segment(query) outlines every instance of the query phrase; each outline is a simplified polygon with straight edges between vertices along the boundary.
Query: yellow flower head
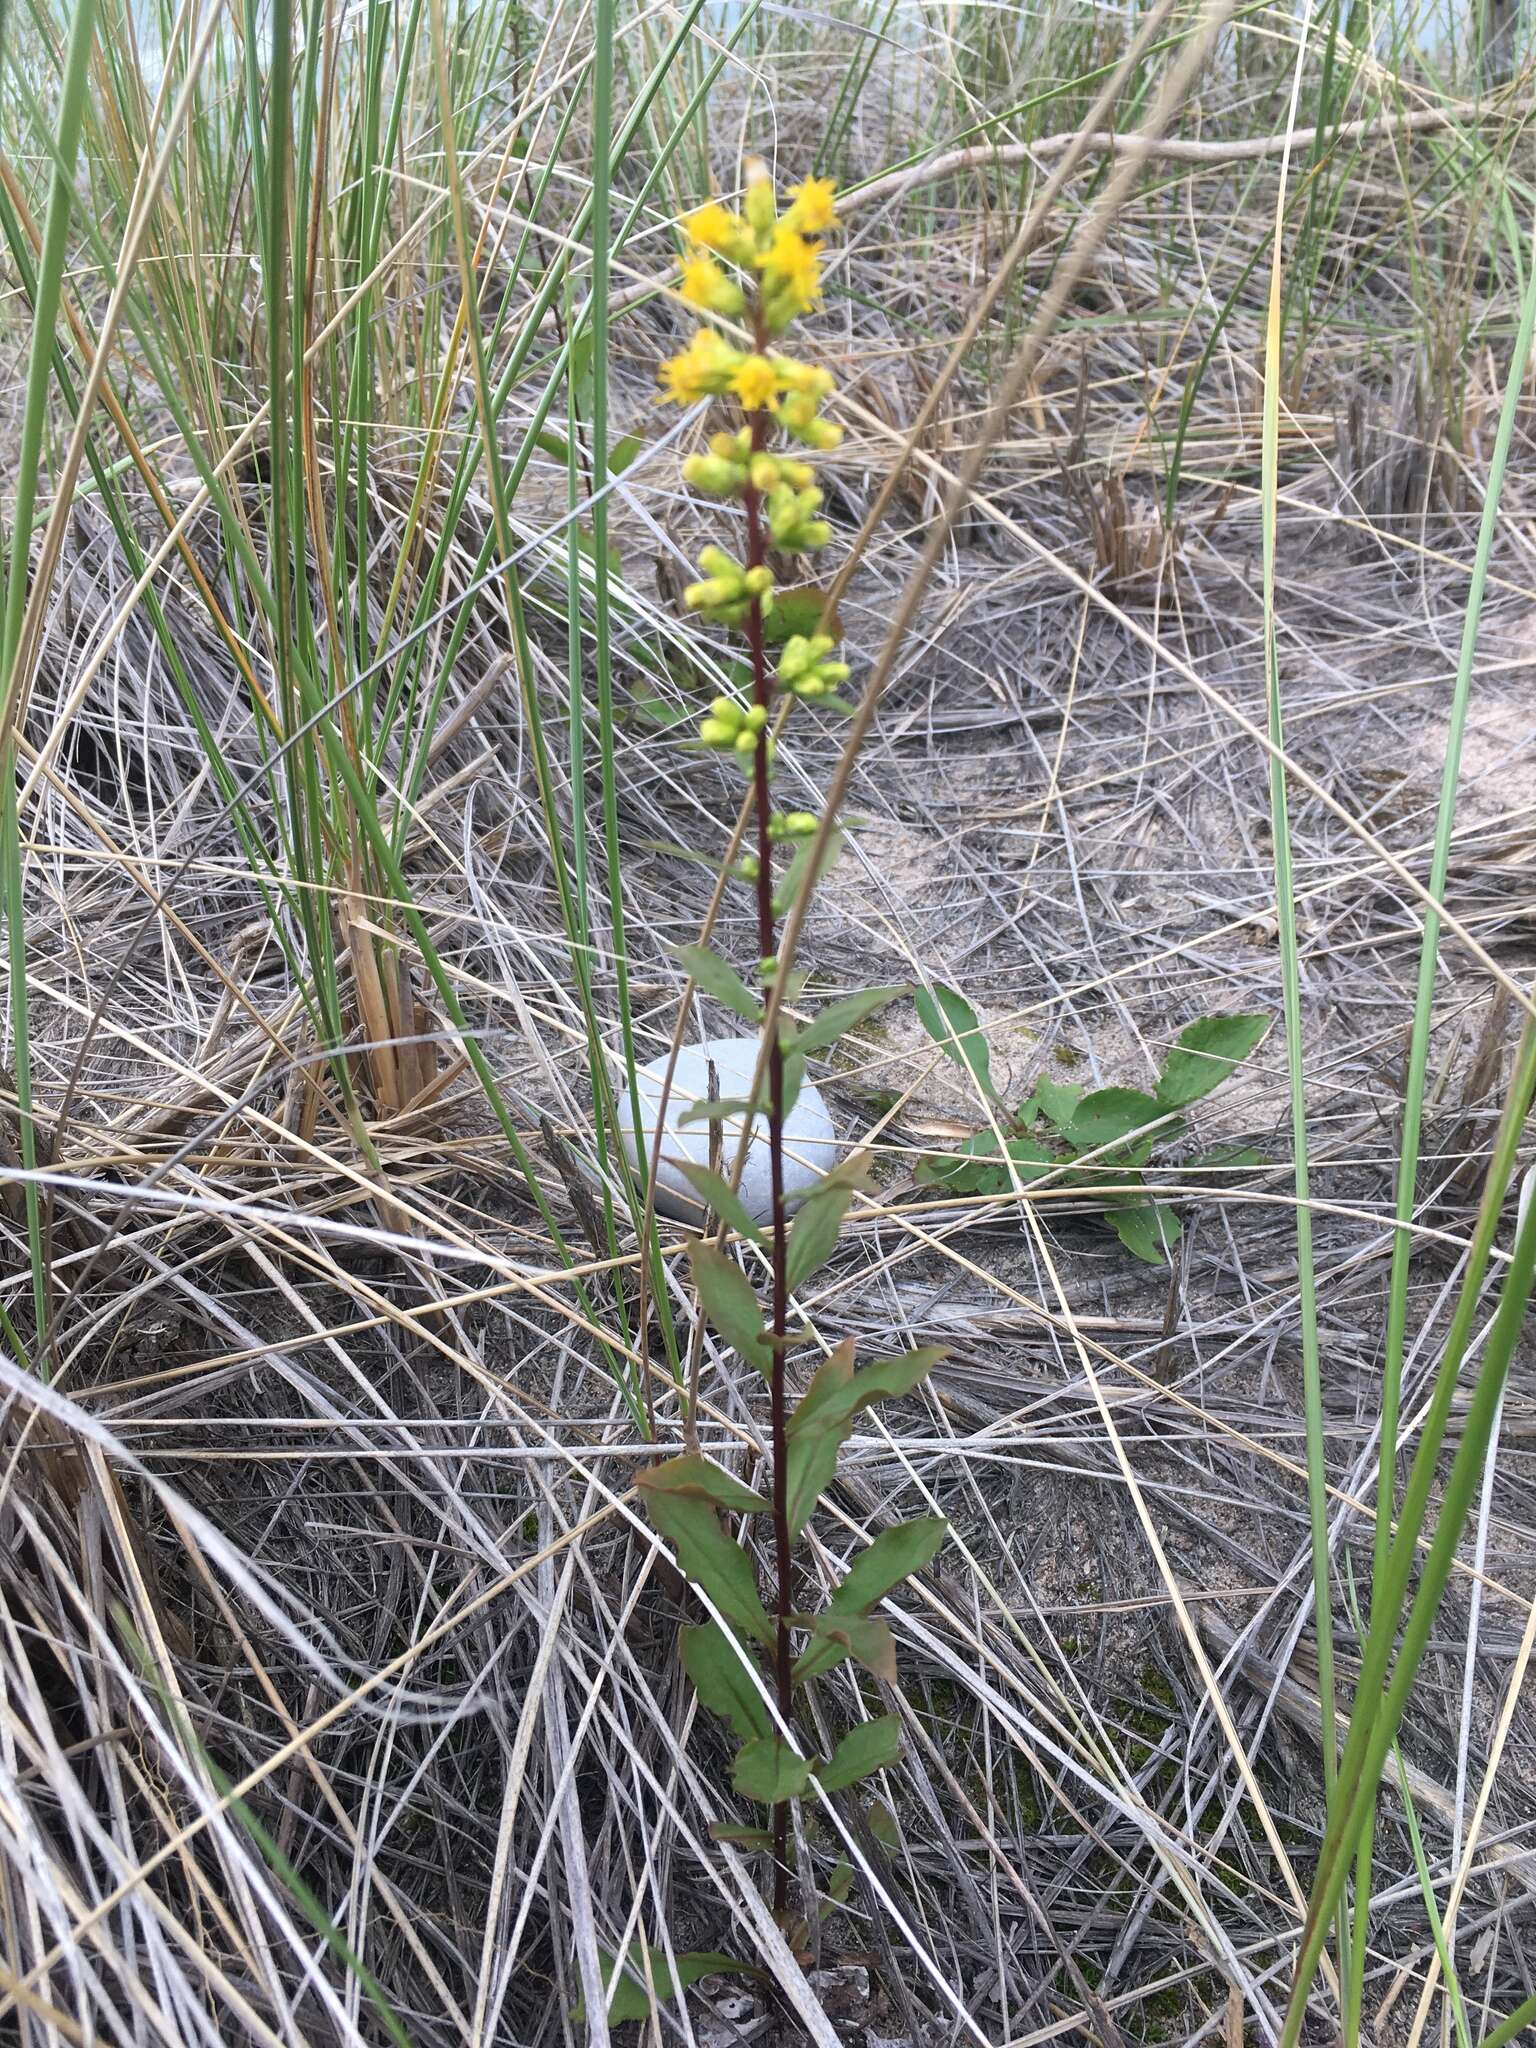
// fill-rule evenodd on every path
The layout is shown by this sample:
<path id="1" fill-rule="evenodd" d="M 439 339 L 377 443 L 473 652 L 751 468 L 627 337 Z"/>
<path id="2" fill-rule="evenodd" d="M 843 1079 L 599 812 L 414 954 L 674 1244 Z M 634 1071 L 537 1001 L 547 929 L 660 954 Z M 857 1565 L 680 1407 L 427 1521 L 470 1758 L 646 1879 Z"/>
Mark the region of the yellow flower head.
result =
<path id="1" fill-rule="evenodd" d="M 797 312 L 808 311 L 819 297 L 821 287 L 819 257 L 821 244 L 805 240 L 796 228 L 782 224 L 775 229 L 770 245 L 757 258 L 768 288 Z"/>
<path id="2" fill-rule="evenodd" d="M 706 309 L 711 306 L 714 290 L 718 283 L 724 280 L 724 274 L 710 256 L 700 253 L 689 257 L 683 265 L 680 286 L 681 296 L 693 305 Z"/>
<path id="3" fill-rule="evenodd" d="M 739 241 L 743 228 L 742 220 L 715 201 L 711 200 L 685 217 L 683 227 L 690 241 L 698 247 L 720 254 L 729 254 Z"/>
<path id="4" fill-rule="evenodd" d="M 829 179 L 808 178 L 799 186 L 789 189 L 793 204 L 785 219 L 803 233 L 816 234 L 836 228 L 835 183 Z"/>
<path id="5" fill-rule="evenodd" d="M 728 389 L 743 357 L 711 329 L 700 328 L 695 334 L 686 350 L 661 364 L 659 374 L 664 398 L 686 406 L 705 396 L 720 395 Z"/>
<path id="6" fill-rule="evenodd" d="M 744 357 L 731 378 L 730 389 L 748 411 L 757 410 L 769 404 L 779 391 L 779 379 L 772 363 L 765 356 L 755 354 Z"/>
<path id="7" fill-rule="evenodd" d="M 740 288 L 706 252 L 697 251 L 684 262 L 679 290 L 682 297 L 690 303 L 704 310 L 733 315 L 742 311 L 743 296 Z"/>

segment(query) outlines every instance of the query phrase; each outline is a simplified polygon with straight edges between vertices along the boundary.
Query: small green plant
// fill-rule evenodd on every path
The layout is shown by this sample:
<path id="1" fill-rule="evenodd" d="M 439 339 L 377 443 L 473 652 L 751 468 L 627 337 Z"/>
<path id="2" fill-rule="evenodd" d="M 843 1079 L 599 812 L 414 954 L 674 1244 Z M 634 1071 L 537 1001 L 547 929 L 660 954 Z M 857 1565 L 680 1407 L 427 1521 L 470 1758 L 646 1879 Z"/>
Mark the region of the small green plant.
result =
<path id="1" fill-rule="evenodd" d="M 767 1121 L 772 1213 L 761 1227 L 742 1202 L 726 1173 L 697 1167 L 689 1174 L 710 1212 L 764 1253 L 772 1277 L 766 1304 L 723 1243 L 696 1239 L 689 1253 L 703 1316 L 764 1381 L 770 1422 L 761 1491 L 693 1449 L 641 1472 L 638 1483 L 647 1514 L 712 1615 L 682 1633 L 682 1660 L 701 1700 L 739 1739 L 732 1782 L 739 1796 L 768 1809 L 769 1825 L 720 1827 L 717 1836 L 771 1856 L 773 1911 L 790 1928 L 789 1804 L 813 1791 L 832 1794 L 895 1762 L 902 1748 L 899 1716 L 886 1711 L 855 1722 L 825 1759 L 799 1734 L 797 1691 L 850 1660 L 886 1686 L 897 1677 L 892 1635 L 874 1609 L 937 1552 L 947 1525 L 937 1516 L 889 1526 L 857 1556 L 820 1610 L 807 1611 L 795 1553 L 859 1415 L 873 1403 L 911 1393 L 942 1353 L 922 1348 L 856 1368 L 851 1341 L 819 1360 L 797 1402 L 790 1392 L 809 1333 L 791 1324 L 792 1294 L 829 1256 L 866 1171 L 853 1157 L 818 1181 L 791 1219 L 785 1194 L 784 1131 L 809 1060 L 901 990 L 880 987 L 839 999 L 798 1029 L 779 1023 L 763 1044 L 753 1100 L 703 1101 L 690 1114 L 713 1118 L 749 1114 Z M 827 373 L 782 353 L 778 337 L 820 297 L 819 236 L 835 224 L 832 184 L 809 178 L 782 212 L 765 166 L 749 164 L 741 213 L 711 202 L 688 218 L 682 296 L 712 320 L 746 323 L 750 347 L 705 324 L 660 374 L 668 398 L 735 403 L 740 417 L 682 465 L 692 488 L 740 508 L 740 554 L 706 548 L 685 603 L 704 620 L 745 640 L 742 694 L 717 697 L 698 726 L 697 746 L 731 756 L 750 782 L 755 836 L 731 872 L 756 901 L 756 989 L 717 953 L 691 946 L 680 956 L 694 979 L 748 1024 L 764 1030 L 764 994 L 775 983 L 777 922 L 801 891 L 815 886 L 807 855 L 820 821 L 811 812 L 774 810 L 770 795 L 775 735 L 797 705 L 838 713 L 847 672 L 816 609 L 809 632 L 772 635 L 777 576 L 788 559 L 818 552 L 829 536 L 811 466 L 784 446 L 828 452 L 841 437 L 819 408 L 833 386 Z M 753 1555 L 730 1524 L 759 1516 L 770 1530 L 772 1595 L 765 1603 Z M 794 849 L 776 883 L 775 857 Z"/>
<path id="2" fill-rule="evenodd" d="M 1027 1097 L 1014 1109 L 1004 1108 L 991 1079 L 989 1049 L 972 1008 L 957 992 L 937 985 L 918 994 L 917 1011 L 929 1035 L 964 1069 L 994 1108 L 997 1127 L 979 1131 L 952 1152 L 925 1156 L 915 1175 L 921 1184 L 969 1194 L 1007 1194 L 1017 1185 L 1050 1176 L 1055 1186 L 1091 1188 L 1104 1205 L 1105 1218 L 1129 1251 L 1149 1264 L 1164 1264 L 1183 1227 L 1174 1209 L 1145 1193 L 1144 1174 L 1156 1148 L 1180 1136 L 1186 1127 L 1181 1111 L 1213 1090 L 1261 1042 L 1270 1021 L 1261 1015 L 1218 1015 L 1197 1020 L 1183 1029 L 1165 1062 L 1152 1093 L 1119 1085 L 1091 1090 L 1041 1074 Z M 1234 1166 L 1257 1162 L 1252 1152 L 1228 1150 L 1198 1162 Z"/>

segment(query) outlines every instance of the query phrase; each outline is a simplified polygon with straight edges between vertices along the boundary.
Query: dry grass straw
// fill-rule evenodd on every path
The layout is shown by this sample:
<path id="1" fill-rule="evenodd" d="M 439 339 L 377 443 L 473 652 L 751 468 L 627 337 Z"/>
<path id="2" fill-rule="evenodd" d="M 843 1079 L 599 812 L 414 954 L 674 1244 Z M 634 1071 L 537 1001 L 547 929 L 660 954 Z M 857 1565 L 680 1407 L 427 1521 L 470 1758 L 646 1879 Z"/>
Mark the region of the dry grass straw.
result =
<path id="1" fill-rule="evenodd" d="M 936 1201 L 911 1180 L 918 1157 L 982 1120 L 893 1012 L 828 1080 L 841 1128 L 874 1148 L 879 1184 L 801 1303 L 819 1343 L 948 1343 L 928 1394 L 856 1437 L 819 1571 L 899 1514 L 942 1510 L 955 1541 L 895 1613 L 909 1754 L 884 1801 L 824 1812 L 805 1861 L 822 1886 L 849 1863 L 850 1903 L 797 1959 L 710 1822 L 731 1816 L 723 1753 L 680 1684 L 681 1604 L 631 1496 L 642 1383 L 676 1432 L 675 1369 L 695 1340 L 679 1247 L 612 1172 L 594 1204 L 592 1080 L 710 1023 L 667 949 L 707 927 L 750 957 L 743 907 L 677 853 L 717 843 L 733 792 L 668 728 L 711 683 L 679 645 L 667 596 L 696 537 L 663 476 L 647 369 L 672 323 L 669 222 L 772 137 L 785 168 L 826 167 L 854 187 L 827 323 L 850 430 L 836 518 L 859 555 L 838 595 L 867 694 L 857 747 L 808 723 L 784 752 L 783 793 L 842 788 L 860 823 L 819 904 L 796 921 L 817 996 L 875 980 L 943 979 L 977 1004 L 1016 1094 L 1043 1067 L 1139 1083 L 1190 1016 L 1279 1008 L 1265 770 L 1259 375 L 1279 144 L 1291 151 L 1274 614 L 1297 906 L 1297 961 L 1341 1720 L 1354 1710 L 1351 1585 L 1368 1592 L 1402 1074 L 1471 562 L 1529 224 L 1528 81 L 1492 92 L 1401 23 L 1385 48 L 1316 23 L 1292 124 L 1296 24 L 1246 8 L 1211 52 L 1187 8 L 1088 25 L 1000 11 L 620 15 L 599 462 L 590 307 L 591 44 L 576 12 L 305 15 L 295 25 L 296 208 L 285 276 L 313 266 L 287 396 L 272 381 L 247 23 L 206 15 L 97 43 L 58 326 L 19 697 L 13 883 L 21 905 L 32 1122 L 1 1104 L 0 2023 L 31 2045 L 86 2041 L 425 2044 L 603 2037 L 568 2015 L 634 1936 L 753 1956 L 816 2039 L 1238 2042 L 1278 2031 L 1323 1821 L 1287 1103 L 1279 1044 L 1214 1100 L 1200 1144 L 1254 1141 L 1255 1173 L 1177 1163 L 1158 1193 L 1180 1204 L 1180 1261 L 1147 1274 L 1083 1224 L 1081 1195 Z M 1429 2040 L 1449 2013 L 1426 1877 L 1478 2042 L 1528 1993 L 1531 1361 L 1518 1352 L 1470 1534 L 1400 1733 L 1423 1851 L 1384 1775 L 1364 1961 L 1364 2018 Z M 1530 416 L 1522 396 L 1488 576 L 1425 1078 L 1400 1438 L 1411 1452 L 1471 1241 L 1477 1188 L 1531 971 Z M 12 335 L 31 319 L 17 266 L 40 258 L 60 23 L 11 20 L 1 187 L 20 239 L 10 257 Z M 702 1442 L 744 1459 L 758 1444 L 752 1392 L 704 1337 Z M 1099 521 L 1118 493 L 1150 551 L 1112 581 Z M 655 2038 L 731 2038 L 706 1989 L 656 2022 Z"/>

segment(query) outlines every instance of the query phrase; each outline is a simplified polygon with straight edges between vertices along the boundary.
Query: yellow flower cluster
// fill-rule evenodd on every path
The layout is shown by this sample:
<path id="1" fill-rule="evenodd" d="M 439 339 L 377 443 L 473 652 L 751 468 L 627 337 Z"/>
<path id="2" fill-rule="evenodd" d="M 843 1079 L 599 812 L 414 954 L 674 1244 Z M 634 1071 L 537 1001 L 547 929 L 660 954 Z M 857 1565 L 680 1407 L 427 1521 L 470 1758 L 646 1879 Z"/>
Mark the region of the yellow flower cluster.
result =
<path id="1" fill-rule="evenodd" d="M 781 214 L 765 167 L 758 161 L 749 177 L 743 213 L 735 213 L 713 200 L 688 215 L 683 223 L 689 246 L 679 288 L 684 299 L 701 310 L 734 318 L 743 308 L 744 292 L 723 264 L 757 277 L 762 313 L 770 332 L 780 332 L 796 315 L 810 311 L 820 299 L 820 241 L 814 238 L 837 226 L 833 181 L 811 178 L 791 190 L 789 207 Z"/>
<path id="2" fill-rule="evenodd" d="M 732 396 L 749 412 L 769 409 L 789 432 L 808 446 L 825 449 L 837 446 L 842 431 L 819 417 L 818 404 L 833 386 L 827 373 L 782 355 L 736 350 L 712 329 L 698 329 L 683 352 L 663 362 L 659 374 L 665 399 L 686 405 L 707 397 Z"/>
<path id="3" fill-rule="evenodd" d="M 680 281 L 681 297 L 704 312 L 731 319 L 744 312 L 748 296 L 736 272 L 751 279 L 758 333 L 779 334 L 797 314 L 811 310 L 821 295 L 819 235 L 836 225 L 835 188 L 830 180 L 810 178 L 792 189 L 782 214 L 767 169 L 758 161 L 749 172 L 743 210 L 737 213 L 712 200 L 689 214 L 683 222 L 689 246 Z M 735 349 L 711 328 L 700 328 L 683 351 L 662 364 L 658 375 L 665 399 L 687 406 L 704 398 L 731 396 L 749 413 L 770 411 L 791 436 L 812 449 L 831 449 L 841 440 L 840 430 L 820 417 L 819 403 L 833 388 L 827 373 L 777 353 Z"/>
<path id="4" fill-rule="evenodd" d="M 765 495 L 784 485 L 798 492 L 813 484 L 815 474 L 809 463 L 753 447 L 753 431 L 749 426 L 732 433 L 718 433 L 711 436 L 707 453 L 688 455 L 682 465 L 683 480 L 710 495 L 725 497 L 736 495 L 747 485 Z"/>
<path id="5" fill-rule="evenodd" d="M 715 546 L 700 552 L 700 579 L 686 587 L 683 603 L 711 623 L 745 631 L 753 638 L 756 700 L 750 704 L 716 698 L 698 727 L 698 743 L 708 750 L 732 753 L 748 773 L 773 766 L 767 702 L 775 688 L 828 709 L 847 710 L 834 689 L 849 674 L 846 665 L 830 659 L 834 643 L 829 636 L 788 636 L 775 673 L 764 664 L 764 625 L 774 606 L 774 576 L 765 554 L 813 553 L 826 545 L 831 533 L 809 463 L 765 445 L 774 427 L 804 448 L 829 451 L 841 440 L 841 429 L 822 417 L 820 407 L 834 387 L 831 375 L 770 345 L 797 315 L 811 310 L 821 298 L 820 236 L 837 225 L 832 181 L 810 178 L 791 190 L 782 213 L 765 165 L 750 165 L 740 212 L 712 200 L 686 216 L 688 253 L 682 269 L 680 295 L 702 312 L 728 321 L 744 315 L 755 345 L 737 348 L 712 327 L 697 328 L 686 348 L 659 367 L 663 397 L 683 405 L 716 398 L 734 399 L 748 423 L 710 436 L 707 451 L 689 455 L 682 464 L 685 481 L 712 497 L 745 499 L 753 557 L 743 565 Z M 774 814 L 767 828 L 769 839 L 801 839 L 819 828 L 811 813 Z M 734 869 L 739 880 L 756 880 L 759 861 L 747 856 Z"/>

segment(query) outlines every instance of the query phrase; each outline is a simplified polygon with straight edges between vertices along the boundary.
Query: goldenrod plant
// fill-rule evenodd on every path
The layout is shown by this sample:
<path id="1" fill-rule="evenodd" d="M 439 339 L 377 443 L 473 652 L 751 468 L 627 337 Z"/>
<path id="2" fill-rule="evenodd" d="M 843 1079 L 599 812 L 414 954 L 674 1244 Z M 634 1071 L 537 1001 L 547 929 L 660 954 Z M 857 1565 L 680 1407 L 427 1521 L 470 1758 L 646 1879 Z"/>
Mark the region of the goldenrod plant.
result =
<path id="1" fill-rule="evenodd" d="M 873 1612 L 887 1594 L 932 1558 L 946 1533 L 941 1517 L 889 1526 L 859 1555 L 819 1612 L 808 1612 L 794 1554 L 859 1414 L 873 1402 L 912 1392 L 941 1354 L 925 1348 L 856 1368 L 851 1341 L 821 1359 L 793 1401 L 811 1334 L 791 1324 L 792 1293 L 829 1254 L 863 1175 L 863 1161 L 848 1159 L 817 1182 L 791 1221 L 785 1196 L 784 1131 L 810 1057 L 900 991 L 880 987 L 837 1000 L 800 1028 L 775 1027 L 759 1058 L 756 1100 L 705 1101 L 692 1114 L 760 1118 L 767 1124 L 772 1214 L 760 1229 L 722 1173 L 692 1169 L 699 1195 L 725 1224 L 761 1248 L 772 1275 L 766 1304 L 721 1244 L 696 1240 L 690 1255 L 703 1315 L 767 1383 L 767 1465 L 759 1491 L 695 1451 L 652 1466 L 639 1480 L 647 1512 L 711 1614 L 683 1632 L 682 1658 L 700 1698 L 741 1740 L 732 1778 L 738 1795 L 769 1808 L 771 1824 L 719 1831 L 771 1855 L 773 1911 L 791 1927 L 789 1805 L 814 1789 L 831 1794 L 896 1761 L 901 1748 L 900 1718 L 887 1711 L 858 1721 L 824 1760 L 799 1735 L 795 1691 L 851 1659 L 881 1685 L 896 1679 L 892 1632 Z M 835 451 L 841 432 L 822 412 L 833 385 L 828 372 L 783 352 L 781 336 L 819 303 L 822 236 L 836 225 L 832 184 L 811 177 L 780 203 L 765 167 L 750 165 L 740 213 L 711 201 L 689 217 L 681 293 L 705 318 L 686 347 L 660 370 L 665 397 L 686 406 L 705 400 L 734 413 L 682 467 L 692 489 L 740 508 L 741 548 L 707 547 L 685 602 L 702 620 L 746 641 L 751 696 L 718 696 L 699 721 L 696 745 L 731 757 L 751 784 L 753 849 L 732 870 L 756 894 L 757 989 L 716 953 L 688 948 L 689 971 L 748 1022 L 763 1028 L 763 995 L 776 979 L 776 926 L 795 890 L 815 886 L 802 857 L 820 822 L 813 812 L 773 807 L 774 735 L 797 704 L 846 711 L 839 690 L 849 675 L 828 632 L 772 634 L 776 559 L 816 554 L 830 539 L 813 470 L 803 454 Z M 772 1593 L 765 1604 L 752 1554 L 726 1526 L 736 1516 L 764 1516 L 771 1531 Z M 775 864 L 791 847 L 799 849 L 778 880 Z"/>

